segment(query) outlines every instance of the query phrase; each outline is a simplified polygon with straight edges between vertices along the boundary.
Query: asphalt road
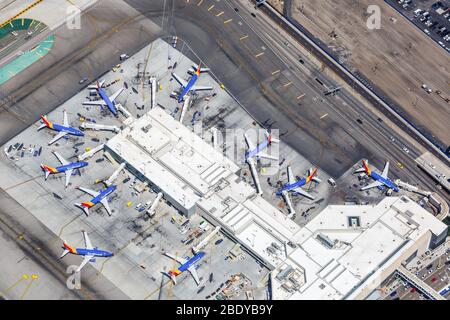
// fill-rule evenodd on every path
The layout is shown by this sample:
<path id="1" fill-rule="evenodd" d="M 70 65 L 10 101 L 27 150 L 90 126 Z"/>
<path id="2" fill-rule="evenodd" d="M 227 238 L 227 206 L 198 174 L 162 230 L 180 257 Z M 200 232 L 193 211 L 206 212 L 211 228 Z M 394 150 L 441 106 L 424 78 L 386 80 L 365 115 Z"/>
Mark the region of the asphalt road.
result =
<path id="1" fill-rule="evenodd" d="M 314 79 L 317 78 L 328 87 L 332 86 L 330 80 L 308 62 L 293 45 L 285 46 L 285 37 L 280 37 L 281 30 L 273 26 L 263 13 L 255 9 L 245 0 L 218 1 L 154 1 L 150 4 L 136 0 L 125 0 L 131 5 L 164 28 L 164 33 L 178 36 L 186 41 L 197 54 L 214 72 L 227 88 L 247 109 L 260 123 L 269 123 L 283 134 L 282 139 L 312 162 L 334 177 L 338 177 L 362 157 L 367 158 L 380 169 L 386 160 L 391 161 L 391 177 L 397 177 L 409 183 L 416 183 L 425 189 L 435 189 L 435 182 L 417 168 L 414 159 L 422 153 L 406 142 L 403 136 L 395 133 L 391 128 L 379 121 L 377 116 L 365 108 L 348 92 L 343 91 L 335 96 L 325 97 L 323 93 L 327 88 Z M 401 169 L 395 165 L 398 161 L 406 167 Z M 405 146 L 410 150 L 409 155 L 402 150 Z M 357 119 L 362 120 L 362 125 L 358 124 Z M 395 138 L 395 144 L 391 140 L 391 136 Z M 449 194 L 441 194 L 448 198 Z"/>
<path id="2" fill-rule="evenodd" d="M 162 35 L 176 34 L 187 43 L 212 70 L 214 74 L 260 123 L 270 124 L 284 134 L 281 138 L 308 159 L 336 178 L 362 157 L 368 157 L 379 169 L 387 158 L 391 163 L 392 174 L 406 181 L 418 183 L 426 189 L 432 189 L 435 183 L 417 168 L 413 159 L 420 153 L 409 145 L 410 154 L 402 152 L 404 140 L 378 121 L 376 116 L 364 108 L 348 93 L 342 92 L 335 96 L 324 97 L 325 86 L 316 81 L 316 77 L 324 84 L 330 86 L 331 82 L 305 60 L 303 65 L 299 61 L 299 51 L 293 46 L 286 46 L 279 30 L 273 27 L 261 13 L 233 1 L 190 0 L 188 4 L 185 0 L 156 0 L 149 2 L 126 0 L 137 12 L 114 0 L 104 0 L 93 6 L 82 17 L 82 30 L 69 30 L 63 26 L 55 31 L 56 40 L 54 48 L 45 58 L 33 65 L 0 88 L 0 140 L 2 144 L 34 122 L 40 114 L 49 112 L 83 88 L 78 82 L 84 75 L 93 80 L 99 77 L 117 63 L 120 53 L 133 54 L 153 40 Z M 398 160 L 406 166 L 402 171 L 394 165 Z M 162 31 L 138 13 L 141 13 L 161 27 Z M 390 135 L 395 136 L 397 144 L 393 146 L 389 139 Z M 358 124 L 355 119 L 362 119 L 363 125 Z"/>
<path id="3" fill-rule="evenodd" d="M 160 35 L 176 34 L 188 44 L 213 71 L 216 76 L 259 122 L 281 130 L 283 140 L 313 163 L 336 178 L 361 158 L 367 158 L 380 169 L 386 159 L 391 161 L 391 175 L 408 182 L 417 183 L 426 189 L 432 189 L 436 183 L 417 168 L 413 159 L 420 154 L 408 144 L 409 155 L 401 149 L 405 144 L 402 137 L 393 133 L 391 129 L 379 122 L 374 114 L 362 107 L 348 92 L 342 91 L 335 96 L 323 96 L 326 87 L 314 79 L 318 78 L 324 85 L 332 86 L 330 81 L 301 56 L 295 46 L 286 46 L 278 28 L 274 28 L 263 14 L 238 1 L 211 1 L 157 0 L 150 3 L 134 0 L 124 1 L 163 28 L 163 32 L 156 31 L 152 35 L 140 25 L 148 23 L 135 12 L 121 8 L 118 1 L 108 0 L 94 6 L 82 21 L 82 30 L 67 30 L 64 26 L 56 31 L 55 46 L 46 58 L 32 66 L 1 87 L 0 118 L 0 142 L 4 142 L 22 130 L 40 115 L 53 109 L 82 88 L 77 81 L 84 76 L 95 79 L 115 65 L 121 52 L 133 53 Z M 396 168 L 396 162 L 404 163 L 405 169 Z M 392 135 L 396 140 L 394 146 L 390 139 Z M 250 15 L 254 10 L 255 18 Z"/>

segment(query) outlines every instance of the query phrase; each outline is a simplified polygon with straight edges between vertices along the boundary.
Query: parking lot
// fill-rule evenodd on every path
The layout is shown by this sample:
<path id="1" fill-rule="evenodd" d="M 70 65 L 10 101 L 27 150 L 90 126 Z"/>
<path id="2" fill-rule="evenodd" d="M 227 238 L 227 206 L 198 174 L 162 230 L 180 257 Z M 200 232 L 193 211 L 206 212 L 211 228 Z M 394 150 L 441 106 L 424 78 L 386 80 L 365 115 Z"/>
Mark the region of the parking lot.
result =
<path id="1" fill-rule="evenodd" d="M 411 21 L 415 25 L 442 47 L 444 49 L 450 52 L 450 1 L 446 0 L 439 1 L 431 0 L 385 0 L 388 3 Z"/>
<path id="2" fill-rule="evenodd" d="M 439 293 L 443 292 L 443 296 L 448 300 L 450 297 L 450 292 L 444 290 L 450 286 L 450 250 L 446 250 L 448 251 L 434 259 L 429 254 L 416 262 L 418 270 L 414 272 L 415 275 Z M 404 300 L 415 300 L 419 299 L 422 300 L 427 299 L 423 294 L 404 280 L 395 275 L 393 275 L 386 286 L 387 287 L 393 286 L 393 289 L 386 293 L 387 295 L 384 299 L 393 300 L 397 299 Z"/>

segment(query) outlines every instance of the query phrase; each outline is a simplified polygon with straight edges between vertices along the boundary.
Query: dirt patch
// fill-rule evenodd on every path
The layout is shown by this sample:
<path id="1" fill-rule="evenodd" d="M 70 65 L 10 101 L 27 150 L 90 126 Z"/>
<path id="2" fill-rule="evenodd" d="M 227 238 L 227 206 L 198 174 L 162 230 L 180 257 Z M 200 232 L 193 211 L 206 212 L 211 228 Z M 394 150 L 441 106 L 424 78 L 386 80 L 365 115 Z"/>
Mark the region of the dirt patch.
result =
<path id="1" fill-rule="evenodd" d="M 285 1 L 283 0 L 268 0 L 267 2 L 275 9 L 279 12 L 282 13 L 283 13 Z"/>
<path id="2" fill-rule="evenodd" d="M 293 0 L 291 10 L 292 16 L 311 33 L 322 41 L 338 56 L 340 61 L 353 71 L 357 71 L 369 80 L 384 92 L 386 96 L 399 105 L 418 126 L 424 128 L 448 146 L 450 142 L 450 104 L 442 98 L 450 98 L 450 55 L 441 48 L 401 15 L 381 0 L 319 0 L 315 1 Z M 377 4 L 381 10 L 381 30 L 368 30 L 366 23 L 369 16 L 367 12 L 368 5 Z M 425 84 L 434 91 L 429 94 L 420 87 Z M 435 92 L 440 91 L 440 95 Z"/>

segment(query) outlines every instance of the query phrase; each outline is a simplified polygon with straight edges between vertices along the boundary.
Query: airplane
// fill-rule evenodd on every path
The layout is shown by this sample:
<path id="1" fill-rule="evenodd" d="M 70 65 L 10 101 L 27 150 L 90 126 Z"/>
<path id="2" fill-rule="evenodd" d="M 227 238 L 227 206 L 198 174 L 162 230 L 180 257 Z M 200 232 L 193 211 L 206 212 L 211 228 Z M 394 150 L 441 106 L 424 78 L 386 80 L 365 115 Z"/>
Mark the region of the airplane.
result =
<path id="1" fill-rule="evenodd" d="M 192 73 L 192 76 L 188 82 L 184 80 L 176 74 L 172 72 L 172 75 L 177 82 L 182 86 L 182 91 L 178 96 L 178 103 L 179 103 L 183 102 L 186 95 L 190 92 L 211 90 L 214 89 L 210 86 L 196 86 L 195 84 L 199 77 L 202 72 L 207 72 L 211 70 L 208 68 L 201 68 L 201 65 L 198 66 L 194 66 L 192 70 L 191 68 L 188 72 L 188 73 Z"/>
<path id="2" fill-rule="evenodd" d="M 396 192 L 399 192 L 399 188 L 393 181 L 388 178 L 389 165 L 389 161 L 387 161 L 381 175 L 374 171 L 370 170 L 367 160 L 362 160 L 363 166 L 355 171 L 354 173 L 360 173 L 364 172 L 376 182 L 374 182 L 360 189 L 362 191 L 373 188 L 377 187 L 378 189 L 383 190 L 384 188 L 391 189 Z"/>
<path id="3" fill-rule="evenodd" d="M 313 181 L 319 183 L 322 181 L 318 178 L 316 176 L 318 170 L 317 168 L 313 170 L 309 168 L 309 173 L 308 177 L 298 180 L 296 178 L 293 174 L 290 166 L 288 166 L 287 169 L 288 178 L 288 182 L 277 192 L 277 196 L 280 196 L 289 192 L 292 192 L 300 194 L 312 200 L 314 200 L 315 197 L 310 194 L 302 189 L 301 187 Z"/>
<path id="4" fill-rule="evenodd" d="M 80 203 L 76 203 L 75 205 L 83 210 L 88 217 L 89 215 L 89 209 L 99 203 L 103 205 L 107 212 L 111 217 L 112 213 L 112 212 L 108 204 L 108 202 L 107 197 L 115 191 L 117 187 L 116 185 L 112 185 L 98 192 L 82 187 L 78 187 L 78 189 L 84 192 L 89 194 L 94 197 L 89 201 Z"/>
<path id="5" fill-rule="evenodd" d="M 83 267 L 89 262 L 95 262 L 95 257 L 110 257 L 115 255 L 110 252 L 102 250 L 96 249 L 98 248 L 92 246 L 91 242 L 86 232 L 82 231 L 84 239 L 85 244 L 85 248 L 74 248 L 68 245 L 66 241 L 63 241 L 63 247 L 64 251 L 60 257 L 61 259 L 69 253 L 76 255 L 84 256 L 83 260 L 79 267 L 77 268 L 76 272 L 80 272 Z"/>
<path id="6" fill-rule="evenodd" d="M 315 197 L 310 194 L 302 189 L 301 187 L 312 181 L 319 183 L 322 181 L 316 177 L 317 171 L 319 169 L 309 169 L 308 177 L 304 178 L 300 180 L 296 180 L 296 178 L 293 174 L 290 166 L 288 166 L 287 169 L 288 178 L 288 182 L 275 194 L 278 196 L 283 196 L 287 205 L 289 209 L 289 213 L 288 217 L 291 218 L 295 215 L 295 210 L 292 204 L 291 200 L 289 196 L 289 192 L 293 192 L 295 194 L 300 194 L 312 200 L 314 200 Z"/>
<path id="7" fill-rule="evenodd" d="M 87 88 L 89 89 L 93 89 L 97 90 L 98 93 L 102 100 L 96 101 L 86 101 L 81 104 L 86 105 L 99 106 L 103 109 L 104 106 L 107 106 L 108 108 L 115 117 L 118 117 L 118 111 L 116 107 L 115 102 L 116 98 L 123 92 L 124 88 L 123 86 L 110 96 L 108 96 L 103 86 L 105 82 L 105 80 L 103 80 L 99 83 L 98 81 L 96 85 L 91 85 Z"/>
<path id="8" fill-rule="evenodd" d="M 80 130 L 70 126 L 69 125 L 66 109 L 63 112 L 63 125 L 57 124 L 54 123 L 48 120 L 46 115 L 42 115 L 41 118 L 43 122 L 39 128 L 38 127 L 38 131 L 46 127 L 52 130 L 59 132 L 52 140 L 48 142 L 48 145 L 50 145 L 67 135 L 82 136 L 84 136 L 84 133 Z"/>
<path id="9" fill-rule="evenodd" d="M 70 181 L 70 178 L 73 172 L 73 170 L 81 168 L 86 166 L 89 164 L 86 162 L 70 162 L 65 159 L 59 154 L 55 151 L 54 150 L 54 155 L 55 155 L 62 165 L 63 166 L 53 167 L 43 164 L 41 164 L 41 168 L 45 171 L 45 180 L 47 180 L 49 175 L 51 174 L 60 173 L 65 173 L 66 177 L 65 184 L 66 189 Z"/>
<path id="10" fill-rule="evenodd" d="M 255 183 L 258 194 L 262 195 L 262 190 L 256 168 L 256 163 L 255 159 L 258 160 L 262 158 L 273 160 L 278 160 L 278 157 L 272 156 L 262 151 L 266 148 L 273 142 L 279 142 L 278 139 L 273 138 L 272 134 L 270 134 L 265 130 L 266 139 L 257 146 L 253 143 L 246 133 L 244 135 L 246 142 L 248 146 L 248 149 L 245 154 L 245 161 L 249 164 Z"/>
<path id="11" fill-rule="evenodd" d="M 262 151 L 266 148 L 272 143 L 279 143 L 279 140 L 274 138 L 273 137 L 268 131 L 265 131 L 266 139 L 258 145 L 257 146 L 251 141 L 246 132 L 244 135 L 248 148 L 245 155 L 245 160 L 248 161 L 249 159 L 258 158 L 256 159 L 262 158 L 274 160 L 278 160 L 278 157 L 272 156 Z"/>
<path id="12" fill-rule="evenodd" d="M 197 274 L 196 269 L 198 269 L 198 266 L 194 265 L 201 259 L 202 259 L 205 254 L 205 252 L 200 251 L 191 258 L 188 257 L 184 258 L 172 255 L 168 253 L 164 254 L 170 258 L 175 260 L 181 264 L 180 267 L 174 270 L 170 270 L 168 273 L 174 284 L 176 284 L 176 277 L 185 271 L 189 271 L 194 279 L 197 285 L 199 285 L 200 281 Z"/>

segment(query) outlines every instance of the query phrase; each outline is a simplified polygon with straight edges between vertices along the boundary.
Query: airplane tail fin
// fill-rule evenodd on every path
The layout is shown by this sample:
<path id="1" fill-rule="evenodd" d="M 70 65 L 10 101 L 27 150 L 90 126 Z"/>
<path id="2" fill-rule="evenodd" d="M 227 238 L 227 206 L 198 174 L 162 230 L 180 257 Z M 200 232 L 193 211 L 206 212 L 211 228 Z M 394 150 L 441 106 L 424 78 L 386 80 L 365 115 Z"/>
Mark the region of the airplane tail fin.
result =
<path id="1" fill-rule="evenodd" d="M 281 141 L 278 139 L 274 138 L 272 134 L 268 131 L 266 131 L 265 134 L 270 144 L 271 143 L 278 143 Z"/>
<path id="2" fill-rule="evenodd" d="M 211 71 L 210 70 L 210 68 L 202 68 L 201 63 L 200 61 L 199 65 L 195 66 L 193 66 L 193 70 L 196 75 L 198 76 L 202 73 Z"/>
<path id="3" fill-rule="evenodd" d="M 198 77 L 200 75 L 202 67 L 201 69 L 201 64 L 200 62 L 195 71 L 195 72 L 197 75 Z"/>
<path id="4" fill-rule="evenodd" d="M 368 173 L 368 169 L 370 171 L 368 164 L 368 161 L 362 160 L 362 165 L 363 163 L 362 167 L 359 168 L 354 171 L 354 173 Z"/>
<path id="5" fill-rule="evenodd" d="M 77 203 L 74 205 L 80 208 L 84 211 L 87 216 L 89 216 L 90 212 L 89 214 L 89 208 L 91 207 L 89 203 L 84 202 L 82 203 Z"/>
<path id="6" fill-rule="evenodd" d="M 75 253 L 76 251 L 73 247 L 69 246 L 65 240 L 63 242 L 63 248 L 64 250 L 61 255 L 60 258 L 62 258 L 68 254 L 69 253 Z"/>
<path id="7" fill-rule="evenodd" d="M 42 115 L 41 118 L 41 119 L 43 122 L 43 123 L 39 128 L 38 130 L 41 129 L 45 127 L 51 128 L 52 126 L 52 122 L 51 122 L 47 119 L 46 115 Z"/>
<path id="8" fill-rule="evenodd" d="M 176 278 L 180 273 L 180 271 L 178 270 L 170 270 L 168 273 L 168 274 L 173 282 L 175 286 L 177 283 Z"/>
<path id="9" fill-rule="evenodd" d="M 364 169 L 367 174 L 370 175 L 371 171 L 371 169 L 369 167 L 368 161 L 366 160 L 362 160 L 363 166 Z"/>
<path id="10" fill-rule="evenodd" d="M 57 171 L 56 170 L 56 169 L 52 167 L 48 166 L 44 164 L 41 164 L 41 168 L 44 170 L 45 174 L 45 179 L 47 180 L 50 174 Z"/>
<path id="11" fill-rule="evenodd" d="M 318 168 L 313 169 L 315 170 L 310 169 L 309 171 L 309 175 L 306 180 L 307 183 L 313 180 L 314 182 L 314 179 L 317 173 L 318 169 Z"/>
<path id="12" fill-rule="evenodd" d="M 313 170 L 311 167 L 309 170 L 309 176 L 310 180 L 311 180 L 317 183 L 321 183 L 323 181 L 317 177 L 317 173 L 318 169 L 317 168 Z"/>

